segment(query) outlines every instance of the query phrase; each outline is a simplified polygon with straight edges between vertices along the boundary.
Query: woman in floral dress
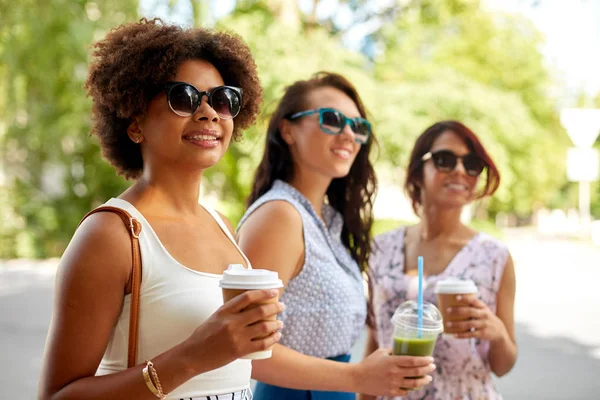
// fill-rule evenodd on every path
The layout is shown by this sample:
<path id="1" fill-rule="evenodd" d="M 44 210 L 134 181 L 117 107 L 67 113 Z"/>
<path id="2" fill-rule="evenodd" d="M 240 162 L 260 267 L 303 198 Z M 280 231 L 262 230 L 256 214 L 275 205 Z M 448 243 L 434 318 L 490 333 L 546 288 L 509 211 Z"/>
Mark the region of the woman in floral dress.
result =
<path id="1" fill-rule="evenodd" d="M 502 399 L 492 379 L 492 372 L 498 377 L 510 372 L 516 360 L 517 351 L 514 330 L 515 271 L 508 249 L 502 242 L 484 233 L 477 232 L 462 223 L 460 218 L 463 208 L 476 199 L 492 195 L 499 185 L 500 178 L 497 168 L 475 134 L 461 123 L 454 121 L 443 121 L 430 126 L 417 140 L 410 159 L 405 187 L 420 221 L 417 225 L 398 228 L 375 238 L 374 252 L 370 259 L 369 280 L 370 291 L 368 324 L 370 328 L 367 354 L 381 347 L 391 347 L 393 330 L 390 319 L 398 305 L 417 296 L 417 256 L 424 255 L 424 300 L 437 304 L 434 288 L 439 280 L 451 277 L 473 280 L 478 288 L 478 298 L 471 301 L 463 299 L 463 306 L 450 309 L 450 313 L 470 317 L 465 322 L 453 322 L 453 327 L 462 330 L 460 334 L 439 336 L 433 355 L 436 366 L 432 383 L 402 398 L 413 400 L 459 400 Z M 375 398 L 370 396 L 362 396 L 364 400 Z M 483 172 L 485 179 L 479 182 Z"/>

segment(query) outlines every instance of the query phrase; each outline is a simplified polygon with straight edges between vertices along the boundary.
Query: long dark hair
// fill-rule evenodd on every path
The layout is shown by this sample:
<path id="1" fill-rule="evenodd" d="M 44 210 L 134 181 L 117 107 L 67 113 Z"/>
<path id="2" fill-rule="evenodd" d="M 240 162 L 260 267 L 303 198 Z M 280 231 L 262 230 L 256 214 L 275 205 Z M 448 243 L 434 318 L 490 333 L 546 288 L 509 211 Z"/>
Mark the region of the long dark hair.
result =
<path id="1" fill-rule="evenodd" d="M 248 207 L 270 189 L 276 179 L 289 182 L 293 175 L 293 159 L 287 143 L 283 140 L 279 128 L 281 120 L 306 109 L 306 98 L 309 93 L 317 88 L 332 87 L 341 91 L 353 100 L 361 116 L 366 119 L 367 115 L 365 108 L 354 86 L 341 75 L 327 72 L 319 72 L 310 79 L 298 81 L 286 88 L 285 93 L 271 117 L 268 128 L 264 154 L 253 181 L 252 191 L 247 201 Z M 368 143 L 362 145 L 347 176 L 333 180 L 327 190 L 326 197 L 329 204 L 342 215 L 344 222 L 341 240 L 363 272 L 366 268 L 371 250 L 371 229 L 373 221 L 372 207 L 377 187 L 377 180 L 369 156 L 372 145 L 376 142 L 373 134 Z"/>
<path id="2" fill-rule="evenodd" d="M 430 151 L 436 139 L 444 132 L 449 131 L 454 133 L 462 138 L 471 151 L 478 155 L 484 162 L 486 166 L 486 181 L 485 185 L 480 192 L 476 194 L 476 199 L 491 195 L 496 191 L 500 183 L 500 174 L 495 164 L 475 134 L 467 126 L 457 121 L 449 120 L 435 123 L 426 129 L 417 139 L 411 154 L 404 188 L 411 201 L 413 209 L 418 216 L 422 207 L 421 200 L 422 191 L 421 186 L 423 179 L 423 165 L 422 158 L 426 153 Z"/>

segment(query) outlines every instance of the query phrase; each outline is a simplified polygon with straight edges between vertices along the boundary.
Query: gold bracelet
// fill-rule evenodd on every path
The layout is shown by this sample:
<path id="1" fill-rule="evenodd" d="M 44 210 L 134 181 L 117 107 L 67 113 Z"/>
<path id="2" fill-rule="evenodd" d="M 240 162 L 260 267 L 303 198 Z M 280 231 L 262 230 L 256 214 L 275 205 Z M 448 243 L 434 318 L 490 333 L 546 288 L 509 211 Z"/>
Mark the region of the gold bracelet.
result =
<path id="1" fill-rule="evenodd" d="M 160 396 L 158 390 L 154 385 L 152 381 L 148 372 L 149 367 L 148 362 L 145 367 L 142 370 L 143 377 L 147 387 L 154 395 L 160 398 Z"/>
<path id="2" fill-rule="evenodd" d="M 154 393 L 159 399 L 164 400 L 165 400 L 167 395 L 163 392 L 162 386 L 160 383 L 157 372 L 152 362 L 147 360 L 146 364 L 147 368 L 149 369 L 151 374 L 151 379 L 152 377 L 154 381 L 153 383 L 153 387 L 155 387 L 158 393 Z"/>

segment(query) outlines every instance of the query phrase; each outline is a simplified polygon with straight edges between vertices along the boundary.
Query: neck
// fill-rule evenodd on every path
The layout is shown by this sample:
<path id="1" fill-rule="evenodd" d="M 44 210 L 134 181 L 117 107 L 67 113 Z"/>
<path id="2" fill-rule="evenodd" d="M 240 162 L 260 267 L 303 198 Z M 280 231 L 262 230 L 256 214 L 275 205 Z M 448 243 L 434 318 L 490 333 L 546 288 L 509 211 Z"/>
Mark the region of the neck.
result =
<path id="1" fill-rule="evenodd" d="M 125 196 L 134 199 L 139 206 L 151 210 L 156 210 L 156 214 L 167 215 L 194 215 L 198 213 L 199 207 L 199 196 L 202 174 L 203 170 L 190 172 L 182 171 L 182 169 L 153 168 L 150 166 L 145 166 L 143 174 L 133 186 L 126 192 Z"/>
<path id="2" fill-rule="evenodd" d="M 295 168 L 293 176 L 288 183 L 294 187 L 308 199 L 317 214 L 321 218 L 323 218 L 322 211 L 324 201 L 327 190 L 332 180 L 333 179 L 320 175 L 307 173 L 299 168 Z"/>
<path id="3" fill-rule="evenodd" d="M 425 241 L 440 238 L 449 237 L 453 235 L 463 227 L 463 225 L 460 219 L 462 207 L 449 208 L 445 209 L 440 209 L 439 206 L 423 204 L 422 214 L 420 226 L 420 239 Z"/>

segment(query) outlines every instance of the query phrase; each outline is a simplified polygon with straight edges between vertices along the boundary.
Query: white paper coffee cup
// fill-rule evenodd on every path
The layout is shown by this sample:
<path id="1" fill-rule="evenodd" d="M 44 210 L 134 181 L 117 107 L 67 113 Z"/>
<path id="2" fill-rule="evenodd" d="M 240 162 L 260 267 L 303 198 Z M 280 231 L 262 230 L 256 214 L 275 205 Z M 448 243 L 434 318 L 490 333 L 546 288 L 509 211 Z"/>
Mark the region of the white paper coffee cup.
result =
<path id="1" fill-rule="evenodd" d="M 223 274 L 219 284 L 222 289 L 223 301 L 226 302 L 248 290 L 275 289 L 283 288 L 283 283 L 278 277 L 278 272 L 259 269 L 247 269 L 239 264 L 231 264 Z M 271 357 L 272 353 L 272 347 L 266 350 L 252 353 L 240 358 L 247 359 L 263 359 Z M 267 300 L 262 303 L 254 303 L 248 308 L 256 307 L 262 304 L 273 303 L 278 301 L 278 296 Z M 267 320 L 275 320 L 277 315 L 274 315 Z"/>

